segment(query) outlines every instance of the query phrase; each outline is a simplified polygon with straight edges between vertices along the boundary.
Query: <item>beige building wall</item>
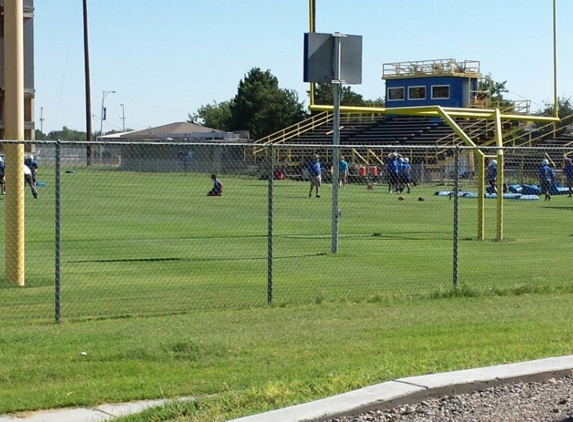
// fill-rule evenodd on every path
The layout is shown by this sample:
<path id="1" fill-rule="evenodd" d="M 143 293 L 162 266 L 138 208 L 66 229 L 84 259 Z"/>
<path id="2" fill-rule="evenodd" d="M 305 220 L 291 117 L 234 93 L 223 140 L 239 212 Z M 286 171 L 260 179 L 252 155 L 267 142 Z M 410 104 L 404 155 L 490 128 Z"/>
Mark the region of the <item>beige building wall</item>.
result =
<path id="1" fill-rule="evenodd" d="M 34 111 L 35 105 L 34 68 L 34 32 L 33 28 L 34 8 L 34 4 L 33 0 L 23 0 L 24 30 L 24 135 L 24 139 L 29 140 L 35 139 L 35 120 Z M 0 139 L 4 139 L 5 118 L 4 115 L 5 110 L 4 97 L 5 88 L 4 83 L 4 15 L 3 11 L 4 7 L 4 0 L 0 0 L 0 102 Z"/>

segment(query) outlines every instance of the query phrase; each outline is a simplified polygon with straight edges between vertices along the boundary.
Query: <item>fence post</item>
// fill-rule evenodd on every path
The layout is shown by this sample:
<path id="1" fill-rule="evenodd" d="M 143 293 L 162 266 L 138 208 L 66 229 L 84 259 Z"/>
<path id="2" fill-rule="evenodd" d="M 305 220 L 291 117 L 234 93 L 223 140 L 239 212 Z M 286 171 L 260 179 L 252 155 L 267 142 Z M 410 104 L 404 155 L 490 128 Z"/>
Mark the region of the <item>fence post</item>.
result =
<path id="1" fill-rule="evenodd" d="M 273 298 L 273 240 L 274 242 L 273 233 L 273 215 L 274 185 L 274 149 L 272 144 L 270 144 L 268 152 L 268 158 L 267 162 L 268 166 L 268 214 L 268 245 L 267 284 L 267 305 L 271 305 Z"/>
<path id="2" fill-rule="evenodd" d="M 55 322 L 59 324 L 61 317 L 61 238 L 61 165 L 61 145 L 60 140 L 57 140 L 55 148 Z"/>
<path id="3" fill-rule="evenodd" d="M 338 81 L 332 84 L 334 93 L 333 127 L 333 148 L 332 169 L 331 178 L 333 191 L 332 198 L 332 234 L 331 249 L 332 253 L 338 253 L 339 221 L 340 214 L 339 205 L 339 160 L 340 130 L 340 97 L 341 83 Z M 339 37 L 334 40 L 340 45 Z"/>
<path id="4" fill-rule="evenodd" d="M 457 288 L 458 282 L 458 241 L 459 235 L 458 231 L 459 215 L 459 147 L 456 146 L 454 153 L 454 187 L 453 194 L 454 200 L 453 223 L 453 284 L 454 288 Z"/>

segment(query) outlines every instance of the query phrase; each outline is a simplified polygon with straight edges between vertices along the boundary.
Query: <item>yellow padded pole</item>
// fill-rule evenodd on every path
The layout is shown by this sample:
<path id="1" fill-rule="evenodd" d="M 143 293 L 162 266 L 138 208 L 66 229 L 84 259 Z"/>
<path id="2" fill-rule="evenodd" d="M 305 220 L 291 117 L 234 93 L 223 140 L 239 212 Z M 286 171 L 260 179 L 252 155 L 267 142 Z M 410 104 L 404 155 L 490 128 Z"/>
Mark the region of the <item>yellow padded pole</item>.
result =
<path id="1" fill-rule="evenodd" d="M 485 155 L 481 150 L 477 150 L 478 161 L 478 178 L 477 176 L 478 184 L 478 232 L 477 234 L 478 240 L 485 240 L 485 197 L 484 199 L 485 191 Z"/>
<path id="2" fill-rule="evenodd" d="M 497 161 L 498 165 L 497 180 L 496 227 L 496 241 L 503 241 L 504 206 L 503 190 L 504 182 L 504 163 L 503 140 L 503 132 L 502 134 L 503 127 L 501 121 L 501 114 L 499 108 L 497 108 L 495 114 L 495 130 L 496 146 L 498 147 L 497 154 Z"/>
<path id="3" fill-rule="evenodd" d="M 23 49 L 23 0 L 4 0 L 4 69 L 5 91 L 5 132 L 4 136 L 6 140 L 24 140 L 24 94 Z M 25 284 L 24 259 L 24 220 L 25 216 L 24 207 L 24 173 L 23 169 L 24 153 L 24 146 L 20 144 L 5 144 L 6 160 L 6 189 L 7 193 L 5 202 L 6 212 L 5 222 L 6 226 L 6 283 L 22 286 Z"/>

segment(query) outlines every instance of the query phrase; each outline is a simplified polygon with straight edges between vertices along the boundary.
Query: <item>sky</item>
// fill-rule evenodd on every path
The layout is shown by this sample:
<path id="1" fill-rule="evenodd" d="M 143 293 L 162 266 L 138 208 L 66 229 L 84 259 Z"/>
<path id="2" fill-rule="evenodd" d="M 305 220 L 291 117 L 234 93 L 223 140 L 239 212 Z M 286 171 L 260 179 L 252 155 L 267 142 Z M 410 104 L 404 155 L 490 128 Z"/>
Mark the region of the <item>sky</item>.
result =
<path id="1" fill-rule="evenodd" d="M 166 0 L 90 0 L 88 4 L 89 47 L 92 123 L 92 131 L 120 131 L 124 128 L 138 130 L 186 120 L 202 106 L 230 100 L 236 95 L 239 83 L 253 67 L 269 70 L 278 79 L 280 88 L 296 90 L 300 100 L 308 104 L 308 84 L 303 82 L 303 36 L 309 29 L 309 0 Z M 362 84 L 350 87 L 367 99 L 384 98 L 384 82 L 381 78 L 383 63 L 441 59 L 480 60 L 481 73 L 507 85 L 509 99 L 532 101 L 532 113 L 553 102 L 554 93 L 553 60 L 553 0 L 352 0 L 316 0 L 316 32 L 363 36 Z M 86 112 L 83 19 L 83 0 L 36 0 L 34 6 L 35 105 L 36 127 L 45 133 L 66 128 L 86 131 Z M 573 0 L 556 0 L 557 92 L 560 97 L 573 97 L 573 32 L 571 23 Z M 103 92 L 116 91 L 105 95 L 106 120 L 100 120 Z"/>

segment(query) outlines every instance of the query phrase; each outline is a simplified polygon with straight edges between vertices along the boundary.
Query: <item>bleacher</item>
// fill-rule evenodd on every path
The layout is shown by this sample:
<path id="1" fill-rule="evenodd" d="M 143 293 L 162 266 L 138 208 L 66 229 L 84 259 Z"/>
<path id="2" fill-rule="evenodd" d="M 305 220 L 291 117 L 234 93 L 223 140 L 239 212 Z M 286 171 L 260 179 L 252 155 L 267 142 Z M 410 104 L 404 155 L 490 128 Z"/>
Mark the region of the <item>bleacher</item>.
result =
<path id="1" fill-rule="evenodd" d="M 379 118 L 372 121 L 349 124 L 345 123 L 340 125 L 340 144 L 349 145 L 363 145 L 367 144 L 388 145 L 404 145 L 409 142 L 416 143 L 427 143 L 454 132 L 444 123 L 431 122 L 426 119 L 403 118 L 391 119 Z M 332 122 L 312 131 L 293 138 L 288 143 L 320 143 L 328 144 L 332 143 L 333 129 Z"/>
<path id="2" fill-rule="evenodd" d="M 565 156 L 568 152 L 573 153 L 573 136 L 570 134 L 563 134 L 553 137 L 551 136 L 538 143 L 538 146 L 542 146 L 546 148 L 544 154 L 543 152 L 543 157 L 549 159 L 553 166 L 560 167 L 564 164 Z M 563 148 L 569 148 L 569 150 L 565 150 L 565 154 Z M 558 150 L 554 148 L 559 148 Z"/>
<path id="3" fill-rule="evenodd" d="M 375 118 L 359 121 L 347 121 L 340 124 L 340 144 L 347 146 L 356 146 L 359 156 L 363 151 L 365 146 L 388 146 L 388 151 L 381 152 L 380 159 L 385 155 L 395 149 L 407 150 L 407 147 L 416 145 L 435 146 L 435 150 L 427 150 L 421 151 L 409 150 L 408 155 L 414 164 L 422 162 L 431 165 L 436 165 L 441 160 L 447 159 L 450 155 L 440 153 L 444 148 L 464 143 L 442 119 L 418 117 L 388 117 L 380 116 Z M 333 126 L 331 121 L 313 130 L 292 138 L 287 142 L 291 144 L 332 145 L 333 135 Z M 493 127 L 491 122 L 461 119 L 457 123 L 472 139 L 478 142 L 483 142 L 493 139 L 494 135 Z M 343 154 L 349 155 L 350 151 L 342 150 Z"/>
<path id="4" fill-rule="evenodd" d="M 425 168 L 439 170 L 445 166 L 453 165 L 454 145 L 465 145 L 464 140 L 459 137 L 452 128 L 441 119 L 436 117 L 402 116 L 393 116 L 352 113 L 342 113 L 340 120 L 340 154 L 345 156 L 351 168 L 355 170 L 361 166 L 382 166 L 389 152 L 397 151 L 408 157 L 413 165 L 424 164 Z M 257 142 L 256 150 L 262 153 L 261 158 L 264 159 L 264 145 L 271 143 L 275 146 L 275 162 L 286 170 L 292 177 L 300 177 L 301 164 L 317 153 L 327 162 L 331 161 L 334 126 L 331 113 L 325 112 Z M 495 123 L 491 120 L 482 120 L 456 117 L 455 122 L 475 144 L 487 146 L 495 146 Z M 522 128 L 515 122 L 503 122 L 504 136 Z M 293 147 L 288 145 L 307 145 L 303 148 Z M 423 146 L 426 148 L 412 148 L 415 146 Z"/>
<path id="5" fill-rule="evenodd" d="M 348 145 L 353 144 L 358 144 L 353 139 L 366 131 L 372 126 L 377 124 L 384 118 L 374 118 L 369 120 L 362 120 L 341 122 L 339 127 L 340 135 L 340 144 Z M 332 144 L 334 127 L 332 121 L 331 121 L 312 131 L 297 136 L 290 139 L 288 143 L 301 144 Z"/>
<path id="6" fill-rule="evenodd" d="M 425 134 L 432 134 L 437 136 L 440 124 L 436 122 L 431 122 L 427 119 L 417 119 L 395 118 L 389 119 L 381 120 L 364 129 L 361 133 L 357 133 L 349 139 L 350 143 L 355 144 L 364 144 L 375 143 L 389 145 L 405 145 L 409 143 L 416 143 L 421 136 Z"/>

